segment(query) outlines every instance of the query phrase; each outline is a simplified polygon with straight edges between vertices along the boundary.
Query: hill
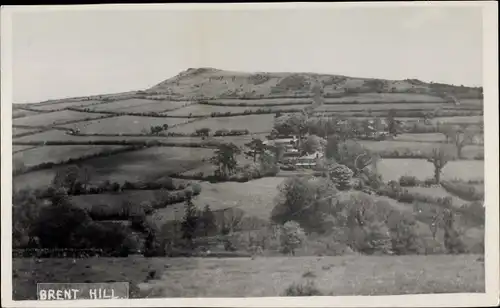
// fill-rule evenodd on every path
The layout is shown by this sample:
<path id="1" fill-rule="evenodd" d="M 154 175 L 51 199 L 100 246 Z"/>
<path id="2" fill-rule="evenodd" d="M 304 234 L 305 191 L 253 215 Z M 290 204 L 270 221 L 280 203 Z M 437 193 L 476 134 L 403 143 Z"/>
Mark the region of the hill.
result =
<path id="1" fill-rule="evenodd" d="M 364 93 L 391 93 L 422 94 L 454 102 L 446 96 L 461 99 L 478 99 L 482 97 L 482 88 L 461 86 L 437 83 L 427 83 L 416 79 L 394 80 L 352 77 L 347 76 L 310 73 L 237 72 L 212 68 L 190 68 L 175 76 L 165 80 L 148 89 L 120 93 L 52 100 L 30 105 L 35 106 L 57 103 L 64 103 L 91 100 L 122 100 L 139 96 L 154 99 L 192 100 L 197 99 L 253 99 L 276 98 L 311 98 L 318 94 L 318 90 L 325 98 L 336 98 Z M 419 101 L 425 101 L 421 96 Z"/>

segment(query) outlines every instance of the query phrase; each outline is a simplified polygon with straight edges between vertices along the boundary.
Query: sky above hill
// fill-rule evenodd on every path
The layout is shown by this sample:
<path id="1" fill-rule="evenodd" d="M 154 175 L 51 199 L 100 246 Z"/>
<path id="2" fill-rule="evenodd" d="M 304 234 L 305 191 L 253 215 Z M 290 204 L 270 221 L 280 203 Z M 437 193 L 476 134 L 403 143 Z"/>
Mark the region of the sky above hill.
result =
<path id="1" fill-rule="evenodd" d="M 159 11 L 57 11 L 17 12 L 12 15 L 12 60 L 13 98 L 16 103 L 43 101 L 47 99 L 110 93 L 148 88 L 191 67 L 206 67 L 242 71 L 311 72 L 339 74 L 357 77 L 373 77 L 391 79 L 417 78 L 421 80 L 475 86 L 482 86 L 482 17 L 480 8 L 344 8 L 331 9 L 215 11 Z"/>

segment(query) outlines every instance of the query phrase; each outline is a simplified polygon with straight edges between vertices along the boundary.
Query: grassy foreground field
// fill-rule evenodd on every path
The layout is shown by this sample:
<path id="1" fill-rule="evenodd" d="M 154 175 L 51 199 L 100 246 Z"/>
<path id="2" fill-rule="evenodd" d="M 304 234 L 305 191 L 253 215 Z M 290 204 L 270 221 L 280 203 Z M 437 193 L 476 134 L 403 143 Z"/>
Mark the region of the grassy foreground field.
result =
<path id="1" fill-rule="evenodd" d="M 28 299 L 36 299 L 36 283 L 47 282 L 83 282 L 126 281 L 130 282 L 131 297 L 197 297 L 280 296 L 290 284 L 313 280 L 318 289 L 325 295 L 387 295 L 432 293 L 485 292 L 484 264 L 477 255 L 452 256 L 448 255 L 418 256 L 355 256 L 336 257 L 280 257 L 251 259 L 247 258 L 233 258 L 229 259 L 217 258 L 145 258 L 137 256 L 125 258 L 100 258 L 78 259 L 74 265 L 71 259 L 43 259 L 40 264 L 29 258 L 13 259 L 13 296 L 15 300 Z M 148 271 L 156 270 L 155 280 L 146 281 Z"/>

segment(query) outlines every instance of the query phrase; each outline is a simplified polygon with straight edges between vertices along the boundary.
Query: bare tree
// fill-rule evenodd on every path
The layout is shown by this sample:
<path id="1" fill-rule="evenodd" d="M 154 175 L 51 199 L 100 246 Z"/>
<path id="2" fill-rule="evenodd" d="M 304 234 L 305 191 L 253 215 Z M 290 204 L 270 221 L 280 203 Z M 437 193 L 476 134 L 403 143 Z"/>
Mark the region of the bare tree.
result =
<path id="1" fill-rule="evenodd" d="M 427 161 L 433 163 L 434 167 L 434 177 L 437 184 L 441 183 L 440 182 L 440 178 L 442 170 L 447 163 L 453 158 L 452 156 L 448 154 L 448 152 L 445 147 L 440 147 L 438 148 L 434 148 L 431 152 L 427 159 Z"/>
<path id="2" fill-rule="evenodd" d="M 463 124 L 461 125 L 449 126 L 445 128 L 443 133 L 447 138 L 447 140 L 451 141 L 455 145 L 457 153 L 458 158 L 462 158 L 462 151 L 465 146 L 472 143 L 475 136 L 477 132 L 473 127 L 467 124 Z"/>

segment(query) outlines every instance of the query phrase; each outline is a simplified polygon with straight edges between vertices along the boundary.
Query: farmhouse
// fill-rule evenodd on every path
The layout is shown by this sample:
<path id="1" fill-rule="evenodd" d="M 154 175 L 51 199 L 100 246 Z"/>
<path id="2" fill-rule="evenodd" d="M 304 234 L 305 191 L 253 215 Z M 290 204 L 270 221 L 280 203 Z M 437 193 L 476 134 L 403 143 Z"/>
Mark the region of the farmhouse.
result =
<path id="1" fill-rule="evenodd" d="M 316 166 L 317 164 L 317 160 L 323 157 L 324 153 L 318 151 L 317 152 L 299 157 L 295 165 L 297 167 L 308 168 L 312 168 Z"/>

